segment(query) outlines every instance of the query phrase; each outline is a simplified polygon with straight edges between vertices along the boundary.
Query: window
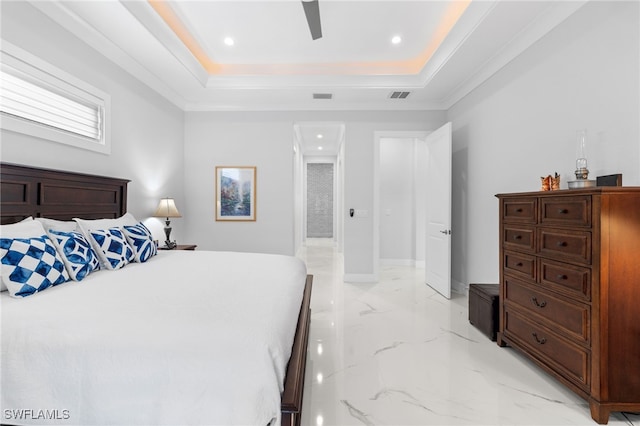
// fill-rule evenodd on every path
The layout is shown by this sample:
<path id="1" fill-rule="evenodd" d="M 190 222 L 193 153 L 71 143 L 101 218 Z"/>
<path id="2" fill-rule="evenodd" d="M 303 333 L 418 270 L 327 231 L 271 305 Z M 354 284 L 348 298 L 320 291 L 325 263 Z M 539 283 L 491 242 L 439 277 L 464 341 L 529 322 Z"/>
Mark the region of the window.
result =
<path id="1" fill-rule="evenodd" d="M 97 89 L 60 70 L 38 58 L 10 44 L 2 41 L 2 67 L 0 71 L 0 127 L 13 131 L 107 154 L 110 153 L 110 142 L 108 129 L 110 112 L 110 97 Z"/>

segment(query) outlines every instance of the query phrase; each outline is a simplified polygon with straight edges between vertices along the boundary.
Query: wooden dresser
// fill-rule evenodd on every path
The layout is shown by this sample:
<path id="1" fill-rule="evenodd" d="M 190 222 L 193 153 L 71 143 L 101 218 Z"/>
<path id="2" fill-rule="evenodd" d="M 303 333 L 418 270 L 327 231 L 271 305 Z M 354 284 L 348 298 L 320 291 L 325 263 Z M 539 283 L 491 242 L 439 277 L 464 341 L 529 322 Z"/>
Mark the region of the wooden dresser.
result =
<path id="1" fill-rule="evenodd" d="M 598 188 L 541 192 L 498 194 L 500 206 L 500 314 L 497 341 L 500 346 L 509 345 L 521 351 L 550 374 L 589 402 L 592 419 L 606 425 L 611 411 L 625 411 L 640 412 L 640 187 L 598 187 Z"/>

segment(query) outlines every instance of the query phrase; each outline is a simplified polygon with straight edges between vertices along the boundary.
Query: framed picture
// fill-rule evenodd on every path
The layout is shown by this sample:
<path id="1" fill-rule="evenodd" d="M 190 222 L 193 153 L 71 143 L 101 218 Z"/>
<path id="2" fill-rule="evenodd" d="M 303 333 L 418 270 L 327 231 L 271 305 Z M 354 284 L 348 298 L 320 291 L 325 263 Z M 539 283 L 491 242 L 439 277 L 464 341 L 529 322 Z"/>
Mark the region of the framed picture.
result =
<path id="1" fill-rule="evenodd" d="M 242 167 L 216 166 L 216 221 L 256 221 L 256 167 Z"/>

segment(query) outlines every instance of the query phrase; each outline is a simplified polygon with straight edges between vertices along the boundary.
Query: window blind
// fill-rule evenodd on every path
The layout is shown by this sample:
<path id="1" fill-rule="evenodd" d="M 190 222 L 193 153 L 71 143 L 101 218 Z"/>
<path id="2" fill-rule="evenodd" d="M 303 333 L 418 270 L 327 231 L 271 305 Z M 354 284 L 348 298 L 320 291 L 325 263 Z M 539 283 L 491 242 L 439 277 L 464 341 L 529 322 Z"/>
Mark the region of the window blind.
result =
<path id="1" fill-rule="evenodd" d="M 30 81 L 2 70 L 0 74 L 0 112 L 87 138 L 95 142 L 102 143 L 102 124 L 103 108 L 99 105 L 91 105 L 76 99 L 73 95 L 49 88 L 47 84 L 34 79 Z"/>

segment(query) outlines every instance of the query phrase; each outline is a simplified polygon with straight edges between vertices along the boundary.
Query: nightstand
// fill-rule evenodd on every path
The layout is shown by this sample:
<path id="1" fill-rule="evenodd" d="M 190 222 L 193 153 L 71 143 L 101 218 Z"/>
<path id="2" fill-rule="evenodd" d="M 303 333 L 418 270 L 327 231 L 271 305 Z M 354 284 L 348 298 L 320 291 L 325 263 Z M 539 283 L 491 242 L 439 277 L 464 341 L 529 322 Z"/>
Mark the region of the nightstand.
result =
<path id="1" fill-rule="evenodd" d="M 193 251 L 196 249 L 197 245 L 177 245 L 176 247 L 172 249 L 168 249 L 168 248 L 162 246 L 157 249 L 161 250 L 188 250 Z"/>

